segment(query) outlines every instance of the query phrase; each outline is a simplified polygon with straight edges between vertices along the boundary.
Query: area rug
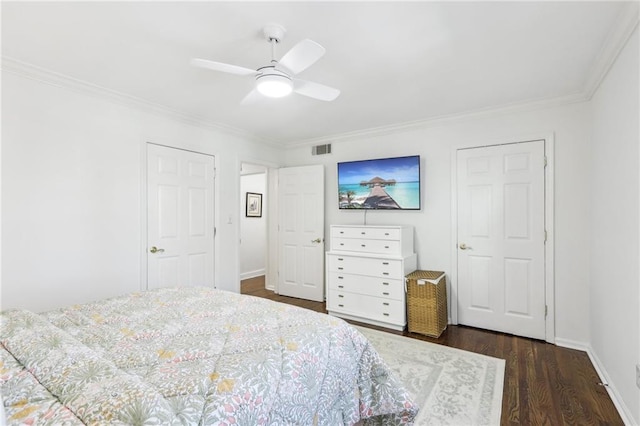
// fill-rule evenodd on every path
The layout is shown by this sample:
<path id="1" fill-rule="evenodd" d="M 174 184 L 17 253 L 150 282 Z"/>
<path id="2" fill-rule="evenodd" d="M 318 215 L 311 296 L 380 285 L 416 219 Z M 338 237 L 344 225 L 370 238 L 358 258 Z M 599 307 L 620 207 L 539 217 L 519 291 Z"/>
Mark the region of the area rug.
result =
<path id="1" fill-rule="evenodd" d="M 500 425 L 505 365 L 504 360 L 392 334 L 361 327 L 356 327 L 373 345 L 388 365 L 404 384 L 414 400 L 421 407 L 415 425 Z"/>

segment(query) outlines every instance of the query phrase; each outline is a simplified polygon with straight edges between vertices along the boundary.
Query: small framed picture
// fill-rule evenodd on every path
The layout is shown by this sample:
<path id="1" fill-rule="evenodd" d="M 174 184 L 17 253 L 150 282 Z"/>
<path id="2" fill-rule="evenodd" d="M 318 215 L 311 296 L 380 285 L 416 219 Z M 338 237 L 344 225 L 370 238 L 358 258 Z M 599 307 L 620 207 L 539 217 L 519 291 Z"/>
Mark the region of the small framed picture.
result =
<path id="1" fill-rule="evenodd" d="M 246 217 L 262 217 L 262 194 L 256 193 L 246 192 Z"/>

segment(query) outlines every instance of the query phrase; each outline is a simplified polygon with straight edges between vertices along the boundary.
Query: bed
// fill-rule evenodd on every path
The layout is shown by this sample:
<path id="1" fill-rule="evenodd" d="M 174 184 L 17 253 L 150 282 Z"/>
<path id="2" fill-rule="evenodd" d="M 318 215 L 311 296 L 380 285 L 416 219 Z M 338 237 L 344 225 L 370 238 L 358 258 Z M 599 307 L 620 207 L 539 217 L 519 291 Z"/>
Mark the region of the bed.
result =
<path id="1" fill-rule="evenodd" d="M 207 288 L 167 288 L 128 295 L 39 314 L 23 310 L 2 312 L 0 328 L 0 389 L 8 424 L 134 424 L 299 425 L 412 424 L 418 408 L 369 342 L 355 329 L 341 319 L 264 299 Z"/>

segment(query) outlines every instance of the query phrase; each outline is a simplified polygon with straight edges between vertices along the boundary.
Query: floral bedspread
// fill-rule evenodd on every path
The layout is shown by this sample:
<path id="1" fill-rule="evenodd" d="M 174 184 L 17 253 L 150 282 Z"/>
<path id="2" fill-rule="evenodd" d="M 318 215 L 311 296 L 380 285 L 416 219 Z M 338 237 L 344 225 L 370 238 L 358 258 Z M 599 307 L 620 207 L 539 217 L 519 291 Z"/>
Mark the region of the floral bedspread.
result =
<path id="1" fill-rule="evenodd" d="M 340 319 L 263 299 L 207 288 L 175 288 L 149 291 L 39 314 L 21 310 L 3 312 L 0 318 L 0 391 L 9 424 L 109 424 L 322 425 L 351 425 L 363 419 L 363 424 L 411 424 L 418 409 L 371 345 L 359 332 Z"/>

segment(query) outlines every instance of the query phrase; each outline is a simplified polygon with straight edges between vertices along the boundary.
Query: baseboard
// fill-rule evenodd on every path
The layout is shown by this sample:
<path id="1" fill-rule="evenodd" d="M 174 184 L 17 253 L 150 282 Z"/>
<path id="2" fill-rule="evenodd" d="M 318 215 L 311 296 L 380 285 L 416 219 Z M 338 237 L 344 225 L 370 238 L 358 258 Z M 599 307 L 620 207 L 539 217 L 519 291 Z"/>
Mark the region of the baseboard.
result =
<path id="1" fill-rule="evenodd" d="M 557 346 L 578 350 L 586 352 L 602 383 L 606 384 L 605 388 L 625 425 L 630 426 L 638 425 L 636 424 L 630 411 L 619 394 L 615 386 L 609 377 L 608 373 L 590 345 L 583 342 L 573 341 L 568 339 L 556 338 L 555 342 Z"/>
<path id="2" fill-rule="evenodd" d="M 588 352 L 590 345 L 584 342 L 576 341 L 568 339 L 556 338 L 554 343 L 558 346 L 570 349 L 580 350 L 581 351 Z"/>
<path id="3" fill-rule="evenodd" d="M 240 280 L 243 280 L 253 278 L 264 275 L 266 274 L 266 270 L 264 268 L 258 270 L 245 272 L 240 274 Z"/>
<path id="4" fill-rule="evenodd" d="M 630 410 L 626 405 L 620 396 L 616 388 L 603 365 L 595 353 L 592 347 L 589 346 L 586 351 L 602 383 L 607 384 L 605 388 L 609 394 L 625 425 L 630 426 L 637 425 Z"/>

